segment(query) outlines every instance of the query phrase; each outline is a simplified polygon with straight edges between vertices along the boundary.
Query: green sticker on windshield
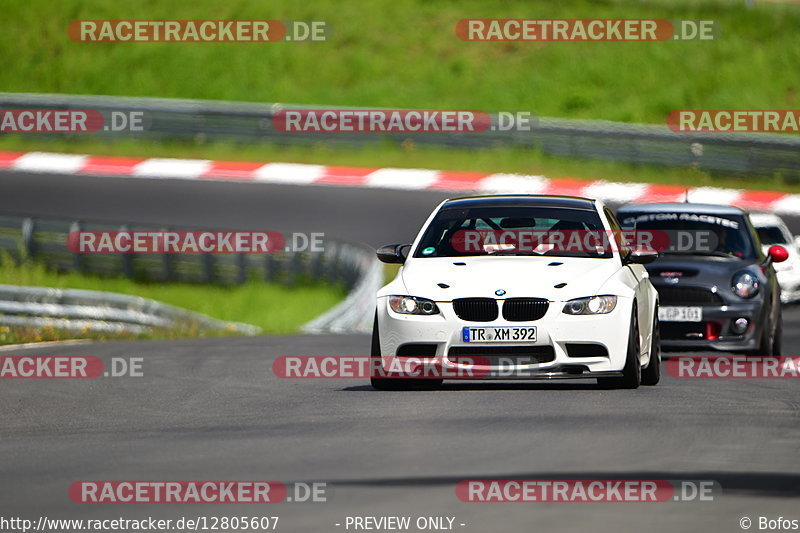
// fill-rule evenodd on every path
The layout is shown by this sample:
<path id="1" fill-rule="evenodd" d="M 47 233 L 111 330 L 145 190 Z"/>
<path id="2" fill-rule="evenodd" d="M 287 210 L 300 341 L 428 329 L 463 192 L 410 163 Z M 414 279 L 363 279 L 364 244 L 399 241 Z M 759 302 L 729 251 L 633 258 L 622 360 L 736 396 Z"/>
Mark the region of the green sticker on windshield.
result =
<path id="1" fill-rule="evenodd" d="M 422 250 L 422 252 L 423 255 L 430 255 L 434 253 L 435 252 L 435 248 L 433 247 L 428 247 Z"/>

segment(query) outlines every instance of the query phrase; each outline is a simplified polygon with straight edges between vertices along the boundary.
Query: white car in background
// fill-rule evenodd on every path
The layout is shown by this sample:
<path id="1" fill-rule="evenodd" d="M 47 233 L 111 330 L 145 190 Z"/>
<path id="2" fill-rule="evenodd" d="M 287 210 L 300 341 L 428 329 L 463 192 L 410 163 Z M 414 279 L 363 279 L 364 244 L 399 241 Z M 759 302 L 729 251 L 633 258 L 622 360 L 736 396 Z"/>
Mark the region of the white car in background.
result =
<path id="1" fill-rule="evenodd" d="M 756 230 L 765 253 L 772 245 L 782 245 L 788 252 L 788 259 L 783 262 L 774 264 L 779 284 L 781 288 L 781 299 L 782 303 L 796 302 L 800 297 L 800 254 L 799 250 L 800 238 L 793 236 L 782 219 L 776 215 L 769 213 L 752 213 L 748 216 Z"/>
<path id="2" fill-rule="evenodd" d="M 450 370 L 444 377 L 454 375 L 453 370 L 467 370 L 489 379 L 595 379 L 606 388 L 630 388 L 658 383 L 660 371 L 660 345 L 658 333 L 657 294 L 643 265 L 657 258 L 657 251 L 631 250 L 611 236 L 620 229 L 612 212 L 600 201 L 575 197 L 524 195 L 507 195 L 459 198 L 445 201 L 433 211 L 412 245 L 386 245 L 377 251 L 383 262 L 403 264 L 394 280 L 379 290 L 372 342 L 373 367 L 391 367 L 391 360 L 404 357 L 430 361 Z M 589 246 L 573 251 L 545 245 L 526 248 L 518 244 L 484 244 L 470 250 L 458 243 L 459 232 L 505 233 L 542 231 L 550 235 L 595 232 L 614 240 L 611 246 Z M 371 384 L 379 390 L 395 390 L 442 383 L 440 379 L 414 379 L 372 374 Z"/>

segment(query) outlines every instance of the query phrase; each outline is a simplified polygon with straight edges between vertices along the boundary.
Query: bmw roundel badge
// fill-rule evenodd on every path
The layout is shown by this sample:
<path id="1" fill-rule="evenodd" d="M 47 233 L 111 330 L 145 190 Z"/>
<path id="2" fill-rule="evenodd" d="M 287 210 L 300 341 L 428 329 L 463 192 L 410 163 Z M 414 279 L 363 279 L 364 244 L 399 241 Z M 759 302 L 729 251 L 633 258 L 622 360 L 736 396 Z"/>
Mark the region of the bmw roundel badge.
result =
<path id="1" fill-rule="evenodd" d="M 506 294 L 506 291 L 502 289 L 499 289 L 495 291 L 495 294 L 498 296 L 502 296 Z"/>

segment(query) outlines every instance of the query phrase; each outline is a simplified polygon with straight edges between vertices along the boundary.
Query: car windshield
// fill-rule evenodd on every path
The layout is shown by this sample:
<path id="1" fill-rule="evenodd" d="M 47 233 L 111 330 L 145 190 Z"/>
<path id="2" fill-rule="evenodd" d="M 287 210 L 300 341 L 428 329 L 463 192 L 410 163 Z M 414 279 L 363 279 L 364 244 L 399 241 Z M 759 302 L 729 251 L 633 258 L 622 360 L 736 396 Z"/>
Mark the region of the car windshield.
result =
<path id="1" fill-rule="evenodd" d="M 756 230 L 760 240 L 763 245 L 787 244 L 788 242 L 780 228 L 775 226 L 768 226 L 766 227 L 757 227 Z"/>
<path id="2" fill-rule="evenodd" d="M 526 206 L 499 206 L 449 207 L 445 206 L 437 214 L 426 230 L 414 254 L 414 258 L 494 255 L 545 255 L 549 256 L 607 258 L 613 257 L 612 246 L 602 242 L 602 237 L 607 233 L 597 212 L 593 210 L 556 207 Z"/>
<path id="3" fill-rule="evenodd" d="M 657 230 L 669 236 L 669 245 L 662 253 L 668 255 L 694 255 L 725 256 L 743 259 L 757 259 L 757 253 L 743 216 L 729 215 L 722 216 L 704 213 L 674 213 L 670 212 L 646 213 L 625 212 L 620 214 L 620 222 L 623 227 L 640 231 Z"/>

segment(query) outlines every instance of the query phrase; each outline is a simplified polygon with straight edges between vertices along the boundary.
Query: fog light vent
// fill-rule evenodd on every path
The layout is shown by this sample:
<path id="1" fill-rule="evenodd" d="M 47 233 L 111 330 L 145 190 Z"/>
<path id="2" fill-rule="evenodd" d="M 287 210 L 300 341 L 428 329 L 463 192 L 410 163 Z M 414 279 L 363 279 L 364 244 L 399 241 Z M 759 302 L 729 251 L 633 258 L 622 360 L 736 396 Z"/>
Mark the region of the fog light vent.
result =
<path id="1" fill-rule="evenodd" d="M 732 323 L 731 328 L 732 332 L 738 335 L 740 335 L 746 332 L 749 325 L 749 320 L 743 317 L 738 318 Z"/>

